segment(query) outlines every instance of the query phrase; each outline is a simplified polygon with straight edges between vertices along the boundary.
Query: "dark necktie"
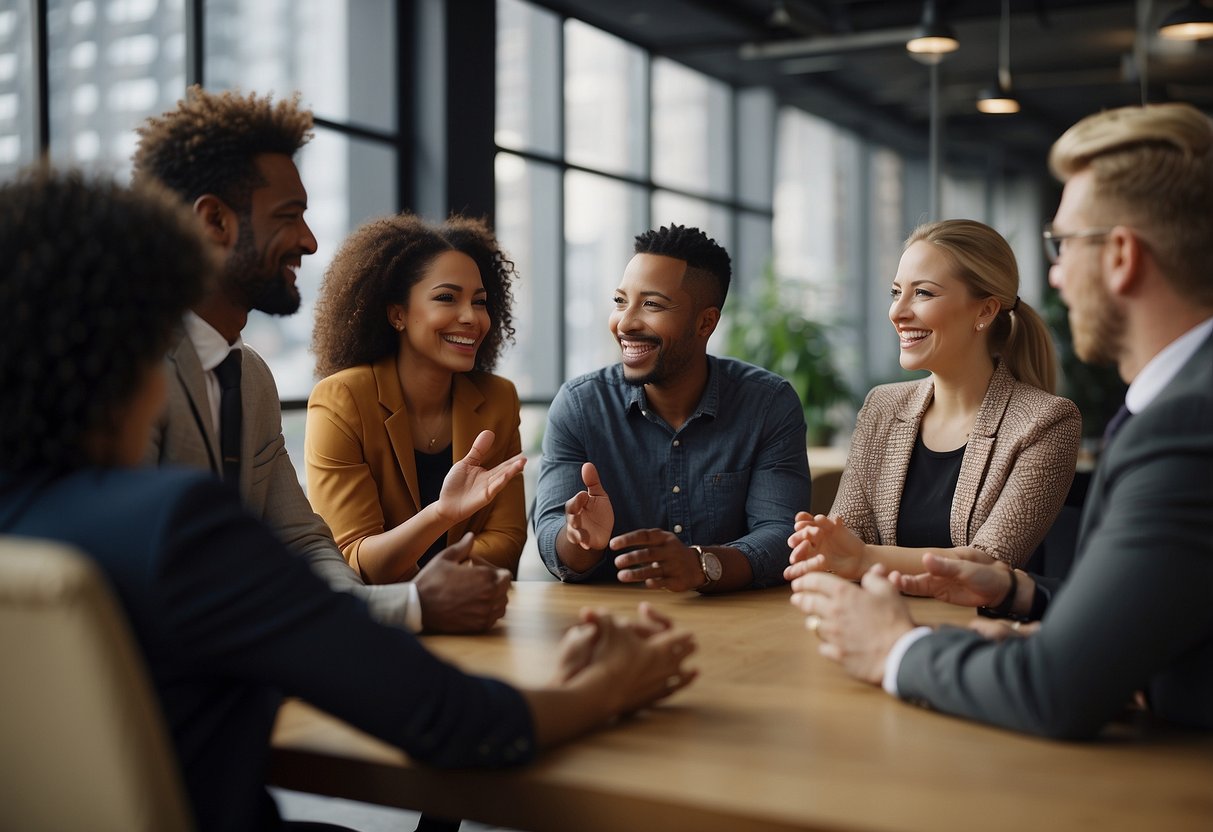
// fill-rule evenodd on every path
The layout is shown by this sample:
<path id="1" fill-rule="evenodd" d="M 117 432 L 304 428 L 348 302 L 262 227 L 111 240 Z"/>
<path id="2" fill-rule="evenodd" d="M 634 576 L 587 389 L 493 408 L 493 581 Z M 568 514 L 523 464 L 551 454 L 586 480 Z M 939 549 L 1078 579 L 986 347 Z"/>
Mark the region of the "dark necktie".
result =
<path id="1" fill-rule="evenodd" d="M 221 390 L 220 415 L 220 442 L 223 476 L 224 481 L 238 488 L 239 477 L 242 411 L 240 392 L 241 370 L 241 350 L 233 349 L 214 371 L 219 381 Z"/>
<path id="2" fill-rule="evenodd" d="M 1122 403 L 1120 407 L 1108 422 L 1103 435 L 1102 445 L 1105 449 L 1110 443 L 1116 434 L 1123 426 L 1133 414 L 1128 409 L 1126 404 Z"/>

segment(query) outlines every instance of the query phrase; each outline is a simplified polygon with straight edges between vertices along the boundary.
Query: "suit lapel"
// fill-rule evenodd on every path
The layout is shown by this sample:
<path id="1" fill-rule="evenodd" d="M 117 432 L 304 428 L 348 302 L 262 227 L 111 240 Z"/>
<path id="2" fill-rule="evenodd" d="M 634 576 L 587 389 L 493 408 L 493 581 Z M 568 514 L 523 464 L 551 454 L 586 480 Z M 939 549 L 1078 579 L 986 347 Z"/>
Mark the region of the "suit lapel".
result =
<path id="1" fill-rule="evenodd" d="M 403 475 L 413 503 L 412 509 L 414 513 L 420 509 L 420 493 L 409 418 L 398 375 L 395 356 L 391 355 L 374 363 L 373 372 L 378 392 L 379 402 L 385 415 L 384 425 L 400 470 Z"/>
<path id="2" fill-rule="evenodd" d="M 897 484 L 894 499 L 890 501 L 891 511 L 876 510 L 877 526 L 881 541 L 888 542 L 896 541 L 896 531 L 902 494 L 909 465 L 923 415 L 933 396 L 933 383 L 929 378 L 922 381 L 918 388 L 892 422 L 886 446 L 882 469 L 887 471 L 888 480 Z"/>
<path id="3" fill-rule="evenodd" d="M 985 476 L 1000 425 L 1010 401 L 1015 381 L 1001 360 L 996 367 L 979 410 L 967 443 L 960 470 L 950 517 L 950 530 L 954 546 L 968 545 L 970 539 L 969 528 L 978 495 Z"/>
<path id="4" fill-rule="evenodd" d="M 484 422 L 478 415 L 478 411 L 485 401 L 484 396 L 465 374 L 456 374 L 453 380 L 452 407 L 452 462 L 461 460 L 470 449 Z M 457 541 L 465 532 L 471 521 L 470 517 L 456 524 L 449 530 L 447 538 L 448 544 Z M 504 441 L 503 437 L 495 437 L 494 448 L 498 442 Z"/>
<path id="5" fill-rule="evenodd" d="M 203 438 L 212 471 L 221 476 L 219 441 L 212 423 L 209 398 L 206 390 L 205 375 L 196 352 L 189 338 L 183 335 L 174 350 L 170 352 L 168 358 L 179 381 L 198 431 Z"/>

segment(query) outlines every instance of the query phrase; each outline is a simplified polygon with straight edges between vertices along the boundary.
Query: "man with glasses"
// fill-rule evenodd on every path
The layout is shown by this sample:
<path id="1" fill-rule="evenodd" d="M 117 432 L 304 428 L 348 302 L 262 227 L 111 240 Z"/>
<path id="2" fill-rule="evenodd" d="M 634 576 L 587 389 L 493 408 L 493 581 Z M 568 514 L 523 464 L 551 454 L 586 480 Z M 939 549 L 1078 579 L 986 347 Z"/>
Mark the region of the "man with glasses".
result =
<path id="1" fill-rule="evenodd" d="M 1063 587 L 1016 569 L 923 555 L 927 573 L 908 577 L 874 568 L 859 587 L 818 572 L 795 580 L 793 600 L 823 642 L 819 649 L 857 677 L 883 686 L 892 694 L 939 710 L 1021 731 L 1063 738 L 1092 736 L 1141 692 L 1154 715 L 1181 725 L 1213 730 L 1213 359 L 1213 121 L 1186 104 L 1112 110 L 1086 118 L 1067 131 L 1052 148 L 1049 165 L 1066 186 L 1054 222 L 1044 232 L 1052 282 L 1068 305 L 1076 352 L 1087 363 L 1114 363 L 1129 386 L 1124 409 L 1113 421 L 1082 515 L 1075 567 Z M 982 619 L 970 630 L 916 628 L 897 589 L 966 605 L 998 608 L 1016 619 L 1036 621 L 1021 629 Z"/>

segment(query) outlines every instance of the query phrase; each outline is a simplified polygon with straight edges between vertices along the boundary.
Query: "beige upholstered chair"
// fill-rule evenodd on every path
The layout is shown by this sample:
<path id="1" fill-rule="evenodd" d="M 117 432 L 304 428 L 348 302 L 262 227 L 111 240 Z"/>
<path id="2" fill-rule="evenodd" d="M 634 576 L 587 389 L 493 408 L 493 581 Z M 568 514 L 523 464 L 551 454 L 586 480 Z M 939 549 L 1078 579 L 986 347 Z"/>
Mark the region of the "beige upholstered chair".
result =
<path id="1" fill-rule="evenodd" d="M 94 563 L 66 546 L 28 538 L 0 537 L 0 830 L 122 830 L 189 830 L 193 825 L 177 765 L 159 707 L 126 620 Z"/>

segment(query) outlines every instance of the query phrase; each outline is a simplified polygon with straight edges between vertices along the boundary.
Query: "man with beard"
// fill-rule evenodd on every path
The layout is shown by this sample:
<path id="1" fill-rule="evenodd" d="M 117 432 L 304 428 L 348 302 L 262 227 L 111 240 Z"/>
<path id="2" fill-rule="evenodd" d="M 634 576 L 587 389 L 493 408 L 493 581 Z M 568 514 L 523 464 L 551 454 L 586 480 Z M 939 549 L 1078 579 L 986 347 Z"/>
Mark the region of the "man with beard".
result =
<path id="1" fill-rule="evenodd" d="M 240 339 L 251 309 L 274 315 L 292 315 L 301 305 L 295 274 L 304 256 L 314 254 L 318 244 L 304 218 L 308 197 L 292 157 L 311 138 L 312 115 L 293 99 L 273 103 L 269 97 L 206 92 L 195 86 L 173 111 L 148 119 L 139 129 L 140 142 L 133 158 L 135 180 L 158 179 L 191 207 L 211 241 L 222 251 L 223 268 L 218 281 L 185 317 L 181 332 L 168 354 L 169 400 L 147 456 L 150 462 L 208 468 L 239 491 L 249 509 L 274 530 L 290 550 L 307 558 L 313 569 L 334 588 L 363 598 L 377 619 L 416 631 L 477 632 L 490 628 L 505 612 L 510 573 L 483 563 L 469 563 L 471 537 L 440 553 L 411 583 L 366 587 L 337 549 L 327 526 L 311 509 L 286 450 L 276 385 L 266 362 Z"/>
<path id="2" fill-rule="evenodd" d="M 803 413 L 797 396 L 786 379 L 736 360 L 707 355 L 707 344 L 718 323 L 731 276 L 730 255 L 699 229 L 673 225 L 636 236 L 634 252 L 615 294 L 609 329 L 621 348 L 622 362 L 564 383 L 549 411 L 533 521 L 539 550 L 547 569 L 564 581 L 619 581 L 674 591 L 715 592 L 780 584 L 796 508 L 809 504 L 810 488 Z"/>
<path id="3" fill-rule="evenodd" d="M 1213 121 L 1187 104 L 1115 109 L 1088 117 L 1067 131 L 1053 147 L 1049 164 L 1066 186 L 1053 223 L 1044 230 L 1052 282 L 1067 303 L 1076 352 L 1086 362 L 1114 362 L 1129 386 L 1124 407 L 1108 426 L 1107 442 L 1084 507 L 1074 568 L 1063 587 L 1000 563 L 983 564 L 924 555 L 925 574 L 911 576 L 870 571 L 859 586 L 820 573 L 795 577 L 793 602 L 808 615 L 808 627 L 822 639 L 821 653 L 842 663 L 851 675 L 885 687 L 892 694 L 958 715 L 1016 730 L 1060 738 L 1091 737 L 1141 691 L 1147 708 L 1162 719 L 1189 727 L 1213 729 L 1213 382 L 1213 233 Z M 971 630 L 915 627 L 897 589 L 1033 621 L 1021 629 L 980 618 Z"/>

